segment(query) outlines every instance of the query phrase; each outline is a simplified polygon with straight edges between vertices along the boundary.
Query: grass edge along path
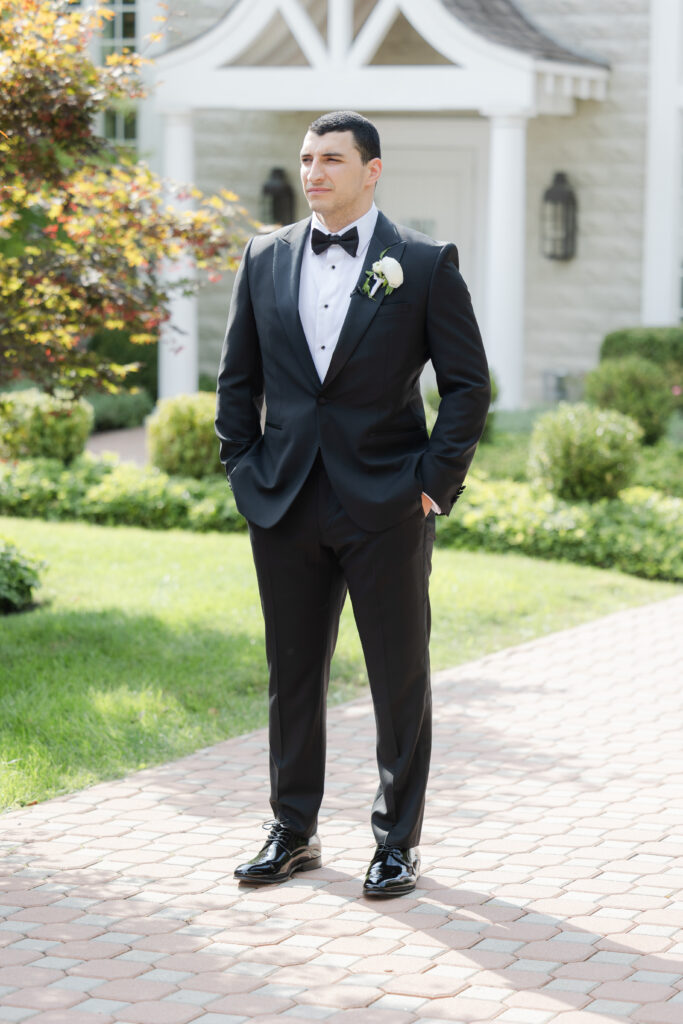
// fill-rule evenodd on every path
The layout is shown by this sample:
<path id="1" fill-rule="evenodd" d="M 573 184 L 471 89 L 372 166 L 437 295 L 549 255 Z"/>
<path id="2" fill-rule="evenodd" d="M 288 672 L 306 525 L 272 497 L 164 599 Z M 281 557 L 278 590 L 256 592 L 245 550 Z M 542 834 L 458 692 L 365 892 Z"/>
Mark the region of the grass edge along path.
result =
<path id="1" fill-rule="evenodd" d="M 262 620 L 248 538 L 243 534 L 202 534 L 0 517 L 0 531 L 28 554 L 47 561 L 37 610 L 0 619 L 0 809 L 40 800 L 185 755 L 194 750 L 265 725 L 267 705 Z M 567 563 L 542 562 L 520 555 L 459 551 L 441 547 L 435 552 L 431 591 L 433 617 L 432 668 L 437 671 L 624 608 L 666 598 L 681 590 L 673 585 Z M 330 699 L 332 703 L 360 695 L 366 685 L 362 654 L 347 601 L 333 666 Z"/>

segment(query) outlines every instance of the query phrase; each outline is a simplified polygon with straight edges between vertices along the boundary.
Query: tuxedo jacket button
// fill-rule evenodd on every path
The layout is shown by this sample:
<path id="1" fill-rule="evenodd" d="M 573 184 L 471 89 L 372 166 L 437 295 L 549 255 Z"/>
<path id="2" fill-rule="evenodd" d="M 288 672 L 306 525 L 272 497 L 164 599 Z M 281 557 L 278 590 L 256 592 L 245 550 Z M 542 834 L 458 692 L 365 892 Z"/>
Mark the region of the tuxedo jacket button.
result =
<path id="1" fill-rule="evenodd" d="M 327 401 L 326 397 L 322 395 L 319 395 L 317 399 L 317 404 L 320 405 L 324 405 L 328 402 Z"/>

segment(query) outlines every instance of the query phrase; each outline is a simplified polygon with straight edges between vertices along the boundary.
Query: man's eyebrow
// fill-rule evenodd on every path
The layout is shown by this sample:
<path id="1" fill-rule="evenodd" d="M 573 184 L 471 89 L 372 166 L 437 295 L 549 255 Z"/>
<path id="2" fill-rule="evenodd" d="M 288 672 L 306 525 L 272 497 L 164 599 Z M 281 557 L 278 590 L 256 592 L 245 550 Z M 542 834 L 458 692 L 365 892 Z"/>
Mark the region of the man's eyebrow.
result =
<path id="1" fill-rule="evenodd" d="M 344 154 L 340 152 L 336 151 L 324 151 L 319 155 L 326 157 L 339 157 L 343 158 Z M 306 151 L 301 151 L 300 158 L 311 156 L 310 152 Z"/>

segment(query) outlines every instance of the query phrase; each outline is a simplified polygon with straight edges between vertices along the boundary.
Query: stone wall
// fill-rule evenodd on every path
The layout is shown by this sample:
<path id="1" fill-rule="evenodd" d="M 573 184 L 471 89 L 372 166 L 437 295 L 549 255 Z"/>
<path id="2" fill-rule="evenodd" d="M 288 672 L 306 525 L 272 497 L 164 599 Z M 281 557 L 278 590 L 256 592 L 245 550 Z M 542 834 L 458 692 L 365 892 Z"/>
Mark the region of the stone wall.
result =
<path id="1" fill-rule="evenodd" d="M 606 101 L 578 101 L 574 117 L 538 117 L 528 125 L 528 162 L 525 399 L 532 404 L 549 397 L 547 373 L 579 374 L 596 364 L 601 340 L 608 331 L 640 322 L 648 71 L 649 23 L 648 0 L 522 0 L 520 6 L 541 29 L 580 51 L 591 51 L 611 64 L 611 78 Z M 545 259 L 540 255 L 539 222 L 541 196 L 557 170 L 566 171 L 576 192 L 579 206 L 577 257 L 566 263 Z"/>

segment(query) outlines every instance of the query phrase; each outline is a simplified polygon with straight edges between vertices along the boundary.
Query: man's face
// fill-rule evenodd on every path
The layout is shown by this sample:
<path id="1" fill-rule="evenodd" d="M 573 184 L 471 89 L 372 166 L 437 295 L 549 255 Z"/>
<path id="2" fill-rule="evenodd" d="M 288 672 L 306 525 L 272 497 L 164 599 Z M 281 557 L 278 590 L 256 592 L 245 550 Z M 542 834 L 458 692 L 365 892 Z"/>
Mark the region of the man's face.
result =
<path id="1" fill-rule="evenodd" d="M 378 157 L 363 165 L 360 153 L 356 146 L 352 131 L 326 133 L 322 136 L 308 131 L 304 140 L 301 152 L 301 179 L 303 189 L 310 207 L 330 231 L 336 231 L 359 218 L 371 208 L 375 184 L 381 174 L 382 162 Z"/>

